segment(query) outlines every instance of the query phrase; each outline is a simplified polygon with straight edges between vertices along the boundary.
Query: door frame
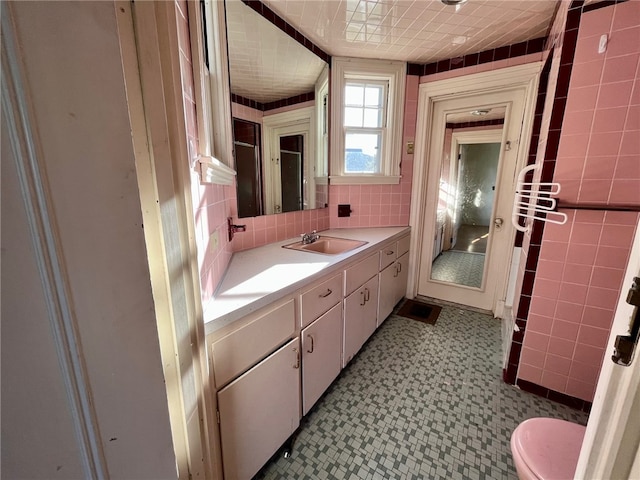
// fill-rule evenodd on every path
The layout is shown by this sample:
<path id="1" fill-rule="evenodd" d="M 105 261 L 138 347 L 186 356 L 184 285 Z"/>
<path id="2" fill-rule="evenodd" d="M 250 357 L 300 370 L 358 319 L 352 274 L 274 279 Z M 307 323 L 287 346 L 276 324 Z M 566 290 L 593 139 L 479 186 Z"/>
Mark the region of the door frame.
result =
<path id="1" fill-rule="evenodd" d="M 427 211 L 427 183 L 429 179 L 429 154 L 433 137 L 433 114 L 436 102 L 452 99 L 483 95 L 507 90 L 519 90 L 523 92 L 524 104 L 523 119 L 519 141 L 512 141 L 512 146 L 517 145 L 517 163 L 516 172 L 526 164 L 533 125 L 539 78 L 542 67 L 542 61 L 532 63 L 421 84 L 419 88 L 418 111 L 415 144 L 415 158 L 413 167 L 412 198 L 410 217 L 410 226 L 416 234 L 412 235 L 410 252 L 409 275 L 407 287 L 407 298 L 414 298 L 417 292 L 424 238 L 422 234 L 425 224 L 425 215 Z M 509 269 L 505 269 L 505 274 L 499 281 L 492 307 L 495 317 L 502 317 L 508 283 Z M 505 222 L 505 234 L 515 237 L 515 232 L 509 222 Z M 506 261 L 510 264 L 512 253 L 511 250 Z M 515 188 L 515 177 L 511 189 Z"/>
<path id="2" fill-rule="evenodd" d="M 137 182 L 139 186 L 145 239 L 166 388 L 171 430 L 176 458 L 176 474 L 179 479 L 220 477 L 219 439 L 215 422 L 216 398 L 209 394 L 210 390 L 199 273 L 197 262 L 191 181 L 198 176 L 190 167 L 182 86 L 176 5 L 172 2 L 131 2 L 117 1 L 114 7 L 123 14 L 117 17 L 123 61 L 123 70 L 132 130 L 131 139 L 134 146 Z"/>
<path id="3" fill-rule="evenodd" d="M 279 199 L 281 204 L 280 167 L 269 168 L 279 157 L 279 136 L 303 135 L 304 139 L 303 152 L 303 178 L 306 184 L 303 188 L 303 203 L 310 205 L 315 205 L 315 157 L 316 147 L 312 133 L 316 131 L 315 112 L 315 107 L 305 107 L 294 110 L 271 115 L 264 116 L 262 121 L 264 185 L 265 203 L 265 214 L 279 213 L 274 211 L 274 206 Z"/>

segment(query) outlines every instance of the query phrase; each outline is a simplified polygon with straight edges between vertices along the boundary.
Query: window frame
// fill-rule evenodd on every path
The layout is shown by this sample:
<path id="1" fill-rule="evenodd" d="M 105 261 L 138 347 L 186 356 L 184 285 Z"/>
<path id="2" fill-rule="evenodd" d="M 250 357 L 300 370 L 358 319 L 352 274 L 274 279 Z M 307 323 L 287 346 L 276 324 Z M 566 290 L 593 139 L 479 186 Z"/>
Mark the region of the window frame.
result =
<path id="1" fill-rule="evenodd" d="M 208 0 L 188 0 L 188 8 L 194 89 L 193 99 L 196 106 L 198 137 L 197 146 L 190 144 L 189 149 L 194 170 L 198 173 L 202 184 L 210 183 L 224 185 L 235 184 L 236 171 L 232 168 L 233 162 L 233 144 L 231 102 L 227 53 L 227 42 L 224 12 L 224 2 Z M 205 57 L 205 50 L 208 55 L 208 67 Z M 205 16 L 205 26 L 202 17 L 203 12 Z"/>
<path id="2" fill-rule="evenodd" d="M 332 184 L 398 184 L 400 180 L 400 166 L 403 138 L 404 102 L 406 78 L 406 62 L 347 58 L 333 58 L 332 60 L 331 71 L 332 82 L 331 89 L 331 164 L 330 179 Z M 345 168 L 345 138 L 347 131 L 354 131 L 354 127 L 344 126 L 345 114 L 345 88 L 348 82 L 387 83 L 387 94 L 385 103 L 385 117 L 383 121 L 380 157 L 380 171 L 376 173 L 346 173 Z M 369 127 L 363 127 L 361 131 L 371 130 Z"/>

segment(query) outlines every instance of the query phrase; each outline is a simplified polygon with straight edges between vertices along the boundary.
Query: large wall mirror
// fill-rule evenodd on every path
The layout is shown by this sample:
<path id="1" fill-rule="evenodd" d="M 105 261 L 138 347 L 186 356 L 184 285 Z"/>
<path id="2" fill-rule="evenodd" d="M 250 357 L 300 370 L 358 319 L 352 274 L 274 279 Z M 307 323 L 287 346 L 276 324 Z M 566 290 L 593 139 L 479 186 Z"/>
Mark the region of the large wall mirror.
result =
<path id="1" fill-rule="evenodd" d="M 234 139 L 234 158 L 237 175 L 238 217 L 247 217 L 326 207 L 328 203 L 328 64 L 241 0 L 225 0 L 230 82 Z"/>

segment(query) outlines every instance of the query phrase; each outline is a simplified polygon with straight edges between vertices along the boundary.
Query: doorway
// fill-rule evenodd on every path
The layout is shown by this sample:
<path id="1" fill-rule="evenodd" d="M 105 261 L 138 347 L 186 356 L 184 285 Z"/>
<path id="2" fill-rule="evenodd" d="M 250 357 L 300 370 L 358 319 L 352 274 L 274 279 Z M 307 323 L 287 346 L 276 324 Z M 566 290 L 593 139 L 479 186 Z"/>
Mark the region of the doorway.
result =
<path id="1" fill-rule="evenodd" d="M 498 317 L 503 316 L 515 235 L 515 231 L 510 221 L 515 184 L 515 174 L 526 162 L 533 118 L 533 110 L 540 64 L 508 68 L 499 73 L 488 72 L 420 85 L 420 91 L 412 197 L 411 224 L 414 231 L 408 290 L 408 297 L 418 295 L 491 311 Z"/>
<path id="2" fill-rule="evenodd" d="M 295 135 L 280 136 L 280 183 L 282 212 L 286 212 L 302 210 L 304 206 L 303 198 L 303 192 L 304 180 L 303 176 L 304 154 L 304 135 L 299 134 Z"/>
<path id="3" fill-rule="evenodd" d="M 264 214 L 262 183 L 261 132 L 259 124 L 235 118 L 233 122 L 234 144 L 234 155 L 237 174 L 237 202 L 238 214 L 239 218 L 258 216 Z"/>
<path id="4" fill-rule="evenodd" d="M 498 108 L 495 114 L 496 118 L 491 130 L 485 130 L 487 121 L 455 122 L 448 114 L 445 133 L 442 166 L 440 176 L 435 239 L 430 279 L 435 281 L 444 282 L 481 289 L 490 233 L 491 219 L 493 212 L 501 147 L 502 125 L 504 118 L 504 108 Z"/>

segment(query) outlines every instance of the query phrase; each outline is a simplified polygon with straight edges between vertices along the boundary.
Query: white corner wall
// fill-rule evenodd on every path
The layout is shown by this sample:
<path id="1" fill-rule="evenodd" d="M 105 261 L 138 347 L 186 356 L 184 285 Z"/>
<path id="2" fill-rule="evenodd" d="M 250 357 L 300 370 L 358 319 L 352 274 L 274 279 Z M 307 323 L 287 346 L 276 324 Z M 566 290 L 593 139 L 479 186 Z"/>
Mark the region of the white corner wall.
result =
<path id="1" fill-rule="evenodd" d="M 149 274 L 116 21 L 116 5 L 111 2 L 10 2 L 24 73 L 24 85 L 33 107 L 32 125 L 40 147 L 38 156 L 44 187 L 48 189 L 52 231 L 57 238 L 57 252 L 75 326 L 75 335 L 86 375 L 98 450 L 109 478 L 176 478 L 176 469 Z M 46 305 L 47 292 L 37 258 L 17 174 L 17 162 L 8 140 L 6 117 L 2 117 L 2 360 L 2 477 L 7 478 L 87 478 L 80 451 L 83 441 L 77 430 L 78 418 L 62 375 L 65 352 L 56 347 L 53 314 Z"/>

